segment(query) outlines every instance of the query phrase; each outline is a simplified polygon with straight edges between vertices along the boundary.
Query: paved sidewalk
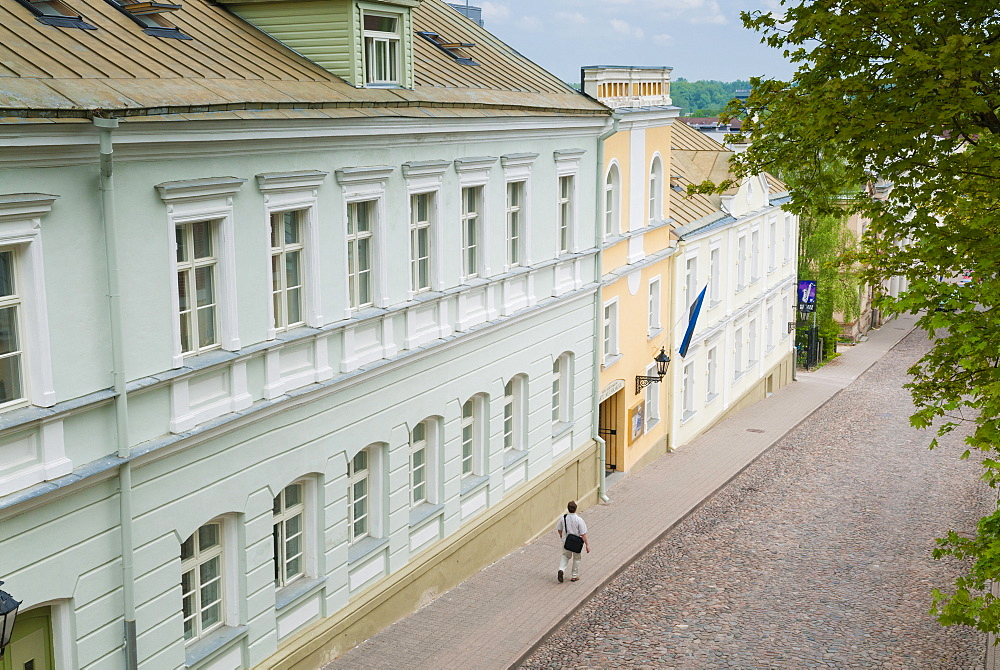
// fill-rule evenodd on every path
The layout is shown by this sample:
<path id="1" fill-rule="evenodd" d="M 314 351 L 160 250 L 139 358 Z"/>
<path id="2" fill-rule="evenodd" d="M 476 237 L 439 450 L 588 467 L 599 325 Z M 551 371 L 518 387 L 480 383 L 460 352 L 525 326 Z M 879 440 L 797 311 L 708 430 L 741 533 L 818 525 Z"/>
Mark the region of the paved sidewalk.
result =
<path id="1" fill-rule="evenodd" d="M 610 503 L 596 505 L 585 512 L 593 553 L 584 555 L 579 583 L 556 583 L 559 541 L 554 531 L 517 550 L 327 665 L 325 670 L 383 669 L 394 667 L 459 670 L 516 668 L 552 630 L 680 521 L 742 471 L 795 426 L 857 378 L 912 330 L 917 317 L 905 316 L 886 323 L 862 344 L 842 348 L 842 355 L 814 373 L 799 372 L 798 380 L 726 421 L 679 450 L 665 456 L 633 476 L 622 479 L 609 491 Z"/>

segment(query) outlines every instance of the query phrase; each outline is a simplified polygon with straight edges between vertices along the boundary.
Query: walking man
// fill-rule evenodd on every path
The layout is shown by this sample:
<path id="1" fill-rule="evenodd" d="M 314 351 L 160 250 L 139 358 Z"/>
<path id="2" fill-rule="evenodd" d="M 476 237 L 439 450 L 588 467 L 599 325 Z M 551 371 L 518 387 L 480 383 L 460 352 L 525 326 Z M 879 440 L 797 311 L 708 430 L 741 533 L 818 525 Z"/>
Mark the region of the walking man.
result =
<path id="1" fill-rule="evenodd" d="M 567 506 L 568 513 L 563 515 L 557 523 L 557 531 L 561 541 L 566 534 L 566 540 L 563 545 L 562 553 L 557 578 L 561 584 L 564 580 L 564 574 L 572 557 L 572 565 L 571 582 L 578 581 L 581 556 L 579 549 L 585 547 L 588 554 L 590 550 L 587 533 L 587 527 L 583 519 L 576 514 L 577 505 L 574 501 L 570 501 Z M 576 552 L 566 547 L 570 540 L 570 536 L 576 536 L 582 539 L 582 545 L 577 547 Z"/>

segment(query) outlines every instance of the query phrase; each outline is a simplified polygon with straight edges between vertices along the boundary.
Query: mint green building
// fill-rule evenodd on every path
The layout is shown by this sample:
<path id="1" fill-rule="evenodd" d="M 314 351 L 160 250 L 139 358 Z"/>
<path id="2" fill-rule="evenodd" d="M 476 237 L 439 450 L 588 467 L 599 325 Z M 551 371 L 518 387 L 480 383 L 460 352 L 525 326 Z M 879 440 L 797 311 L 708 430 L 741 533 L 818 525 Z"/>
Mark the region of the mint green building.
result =
<path id="1" fill-rule="evenodd" d="M 609 109 L 573 91 L 438 0 L 208 3 L 128 5 L 102 0 L 0 0 L 0 23 L 21 38 L 0 43 L 0 577 L 23 606 L 14 640 L 0 668 L 110 668 L 315 668 L 547 528 L 568 500 L 596 501 L 600 470 L 594 406 L 599 274 L 595 206 L 601 136 L 610 125 Z"/>

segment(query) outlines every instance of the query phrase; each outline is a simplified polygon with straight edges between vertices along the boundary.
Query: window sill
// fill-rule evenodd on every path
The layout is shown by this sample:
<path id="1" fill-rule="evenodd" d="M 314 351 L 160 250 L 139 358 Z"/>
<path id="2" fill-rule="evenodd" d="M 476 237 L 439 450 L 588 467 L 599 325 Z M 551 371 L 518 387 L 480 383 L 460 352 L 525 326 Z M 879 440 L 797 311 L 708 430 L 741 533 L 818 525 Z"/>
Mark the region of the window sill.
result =
<path id="1" fill-rule="evenodd" d="M 605 356 L 602 366 L 605 370 L 616 363 L 622 358 L 622 354 L 618 353 L 610 356 Z"/>
<path id="2" fill-rule="evenodd" d="M 516 465 L 528 458 L 528 452 L 515 449 L 512 449 L 504 454 L 504 468 L 507 469 Z"/>
<path id="3" fill-rule="evenodd" d="M 204 638 L 189 645 L 185 651 L 185 666 L 189 668 L 206 663 L 230 648 L 246 637 L 250 627 L 244 625 L 238 627 L 224 626 L 209 634 Z"/>
<path id="4" fill-rule="evenodd" d="M 716 307 L 722 303 L 722 301 L 720 300 L 714 300 L 709 302 L 709 309 L 712 309 Z"/>
<path id="5" fill-rule="evenodd" d="M 712 403 L 715 399 L 719 397 L 719 393 L 710 393 L 706 398 L 705 404 L 706 406 Z"/>
<path id="6" fill-rule="evenodd" d="M 772 266 L 768 268 L 767 273 L 770 274 L 776 271 L 777 270 L 777 266 Z"/>
<path id="7" fill-rule="evenodd" d="M 775 349 L 775 345 L 771 344 L 773 345 L 768 346 L 765 351 L 765 355 L 769 355 Z"/>
<path id="8" fill-rule="evenodd" d="M 655 328 L 649 329 L 647 336 L 647 340 L 651 340 L 655 338 L 660 335 L 664 331 L 660 326 Z"/>
<path id="9" fill-rule="evenodd" d="M 348 547 L 348 565 L 362 561 L 387 546 L 389 542 L 389 538 L 366 537 L 357 541 Z"/>
<path id="10" fill-rule="evenodd" d="M 461 486 L 460 495 L 464 497 L 477 491 L 489 482 L 489 477 L 477 475 L 468 475 L 461 480 Z"/>
<path id="11" fill-rule="evenodd" d="M 740 380 L 744 375 L 746 371 L 747 370 L 739 370 L 734 373 L 733 381 L 734 383 Z"/>
<path id="12" fill-rule="evenodd" d="M 440 513 L 444 508 L 443 504 L 422 503 L 411 509 L 409 515 L 409 525 L 411 528 L 421 524 L 431 517 Z"/>
<path id="13" fill-rule="evenodd" d="M 552 437 L 556 438 L 560 437 L 566 433 L 572 431 L 574 424 L 573 422 L 556 422 L 552 424 Z"/>
<path id="14" fill-rule="evenodd" d="M 681 418 L 681 425 L 687 422 L 694 417 L 698 413 L 695 411 L 683 411 Z"/>
<path id="15" fill-rule="evenodd" d="M 400 83 L 396 82 L 370 83 L 366 82 L 364 85 L 364 88 L 375 89 L 399 89 L 404 87 Z"/>
<path id="16" fill-rule="evenodd" d="M 644 433 L 648 433 L 657 426 L 658 426 L 661 420 L 657 417 L 652 417 L 647 421 Z"/>
<path id="17" fill-rule="evenodd" d="M 275 609 L 280 610 L 298 603 L 299 601 L 316 592 L 326 581 L 325 577 L 319 578 L 301 578 L 289 585 L 281 589 L 276 593 L 275 602 Z"/>

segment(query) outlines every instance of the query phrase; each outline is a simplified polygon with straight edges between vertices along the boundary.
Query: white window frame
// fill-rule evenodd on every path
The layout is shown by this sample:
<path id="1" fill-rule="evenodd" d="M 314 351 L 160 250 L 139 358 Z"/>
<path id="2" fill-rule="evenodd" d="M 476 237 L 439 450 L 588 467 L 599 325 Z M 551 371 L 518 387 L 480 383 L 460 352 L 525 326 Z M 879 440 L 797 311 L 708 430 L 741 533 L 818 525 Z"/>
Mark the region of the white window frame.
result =
<path id="1" fill-rule="evenodd" d="M 582 157 L 586 152 L 582 149 L 556 150 L 553 154 L 556 170 L 556 205 L 555 220 L 557 224 L 555 250 L 556 256 L 579 251 L 578 212 L 578 198 L 577 177 Z M 563 183 L 568 185 L 568 193 L 563 194 Z"/>
<path id="2" fill-rule="evenodd" d="M 652 383 L 645 386 L 644 409 L 645 430 L 647 431 L 654 427 L 660 420 L 660 384 Z M 644 374 L 648 377 L 657 377 L 656 364 L 650 364 L 646 369 Z"/>
<path id="3" fill-rule="evenodd" d="M 744 344 L 743 339 L 744 334 L 742 326 L 735 328 L 734 335 L 733 357 L 734 365 L 734 379 L 738 378 L 743 374 L 744 356 L 743 348 Z"/>
<path id="4" fill-rule="evenodd" d="M 532 261 L 530 232 L 532 224 L 531 209 L 531 177 L 532 165 L 539 155 L 534 153 L 519 153 L 501 156 L 501 165 L 504 173 L 505 193 L 505 235 L 505 269 L 530 266 Z M 508 193 L 509 185 L 521 182 L 520 191 L 521 201 L 518 207 L 519 217 L 519 226 L 517 248 L 519 257 L 515 263 L 511 257 L 510 220 L 511 210 Z"/>
<path id="5" fill-rule="evenodd" d="M 604 311 L 602 338 L 603 346 L 602 350 L 604 367 L 608 367 L 621 358 L 621 353 L 619 347 L 619 302 L 617 297 L 605 302 L 603 307 Z"/>
<path id="6" fill-rule="evenodd" d="M 718 394 L 718 346 L 713 346 L 707 351 L 706 366 L 706 403 L 711 402 Z"/>
<path id="7" fill-rule="evenodd" d="M 460 222 L 462 233 L 462 281 L 483 276 L 484 257 L 483 249 L 485 242 L 483 220 L 484 215 L 483 206 L 485 191 L 484 186 L 465 186 L 460 188 Z M 471 198 L 473 205 L 470 209 L 468 204 Z"/>
<path id="8" fill-rule="evenodd" d="M 621 234 L 621 200 L 621 171 L 616 159 L 611 161 L 605 176 L 604 221 L 604 237 L 609 237 Z"/>
<path id="9" fill-rule="evenodd" d="M 423 192 L 410 195 L 409 202 L 410 207 L 409 228 L 409 235 L 410 295 L 431 290 L 433 283 L 433 265 L 434 259 L 432 233 L 435 216 L 436 202 L 436 192 Z M 425 218 L 421 218 L 421 202 L 422 200 Z M 421 253 L 421 241 L 426 246 L 425 253 Z"/>
<path id="10" fill-rule="evenodd" d="M 501 421 L 502 449 L 504 454 L 508 455 L 525 450 L 526 409 L 525 404 L 526 388 L 525 390 L 526 379 L 524 375 L 520 374 L 512 377 L 507 381 L 504 387 Z"/>
<path id="11" fill-rule="evenodd" d="M 484 476 L 487 470 L 485 453 L 487 441 L 485 416 L 488 402 L 484 394 L 476 394 L 467 399 L 460 409 L 460 422 L 462 453 L 460 461 L 461 478 L 466 479 L 472 477 Z M 466 407 L 471 408 L 471 415 L 466 417 Z"/>
<path id="12" fill-rule="evenodd" d="M 276 575 L 275 588 L 280 591 L 298 581 L 315 575 L 310 559 L 311 549 L 310 542 L 311 538 L 310 529 L 309 506 L 310 482 L 306 480 L 297 480 L 280 489 L 274 499 L 274 505 L 272 509 L 272 537 L 279 548 L 278 554 L 274 556 Z M 288 559 L 285 553 L 289 538 L 287 534 L 287 523 L 296 516 L 300 517 L 300 570 L 290 578 L 286 572 Z M 285 502 L 288 489 L 294 486 L 300 487 L 300 502 L 286 507 Z M 280 511 L 275 512 L 273 508 L 280 507 Z"/>
<path id="13" fill-rule="evenodd" d="M 695 412 L 695 395 L 696 391 L 695 366 L 695 361 L 690 361 L 684 365 L 682 376 L 682 421 L 690 418 Z"/>
<path id="14" fill-rule="evenodd" d="M 491 228 L 490 203 L 490 190 L 487 186 L 490 178 L 490 170 L 499 158 L 491 156 L 457 158 L 453 163 L 458 176 L 460 193 L 467 188 L 478 189 L 479 197 L 479 210 L 476 224 L 478 229 L 478 272 L 473 276 L 483 278 L 491 277 L 491 246 L 488 232 Z M 463 280 L 468 280 L 472 275 L 466 275 L 464 219 L 463 220 L 463 257 L 462 264 Z M 464 208 L 464 201 L 460 208 Z"/>
<path id="15" fill-rule="evenodd" d="M 185 641 L 185 645 L 189 647 L 205 639 L 213 633 L 224 627 L 237 625 L 238 611 L 237 579 L 239 572 L 236 563 L 236 545 L 235 520 L 227 515 L 212 519 L 196 528 L 183 540 L 178 548 L 178 556 L 184 542 L 193 537 L 197 537 L 201 528 L 211 525 L 219 525 L 219 544 L 206 551 L 202 550 L 199 543 L 192 557 L 180 560 L 180 575 L 193 571 L 196 578 L 196 590 L 190 593 L 198 593 L 196 604 L 198 611 L 196 618 L 195 635 Z M 200 565 L 219 557 L 220 573 L 220 620 L 203 629 L 200 620 L 203 610 L 200 600 L 201 576 Z M 183 635 L 183 580 L 180 582 L 182 613 L 181 631 Z"/>
<path id="16" fill-rule="evenodd" d="M 663 162 L 658 151 L 651 160 L 648 175 L 648 220 L 650 224 L 663 219 L 663 190 L 664 192 Z"/>
<path id="17" fill-rule="evenodd" d="M 685 256 L 685 285 L 683 309 L 685 314 L 689 313 L 690 308 L 693 304 L 698 294 L 698 260 L 697 253 L 693 253 Z"/>
<path id="18" fill-rule="evenodd" d="M 766 327 L 765 340 L 766 352 L 770 352 L 776 344 L 774 335 L 776 326 L 775 319 L 775 310 L 773 304 L 768 304 L 766 308 Z"/>
<path id="19" fill-rule="evenodd" d="M 759 361 L 757 332 L 758 327 L 756 318 L 753 318 L 748 321 L 748 355 L 749 359 L 747 368 L 749 369 L 756 365 Z"/>
<path id="20" fill-rule="evenodd" d="M 721 300 L 721 277 L 722 273 L 721 254 L 721 243 L 715 243 L 710 249 L 710 261 L 709 266 L 710 270 L 710 286 L 709 290 L 710 298 L 710 306 L 716 306 Z"/>
<path id="21" fill-rule="evenodd" d="M 747 266 L 748 262 L 747 255 L 747 239 L 746 234 L 742 233 L 737 236 L 737 281 L 736 290 L 739 291 L 745 288 L 747 284 Z"/>
<path id="22" fill-rule="evenodd" d="M 648 330 L 647 337 L 650 339 L 662 332 L 661 314 L 662 310 L 662 288 L 661 276 L 658 275 L 649 279 L 648 284 Z"/>
<path id="23" fill-rule="evenodd" d="M 441 160 L 428 160 L 403 163 L 402 171 L 407 187 L 408 202 L 410 279 L 408 296 L 411 300 L 416 294 L 430 290 L 440 290 L 445 286 L 441 274 L 441 263 L 439 250 L 443 248 L 443 242 L 440 221 L 441 193 L 444 173 L 452 163 Z M 426 287 L 416 286 L 414 235 L 419 228 L 425 228 L 428 240 L 427 276 L 428 280 Z M 422 196 L 428 196 L 428 221 L 417 223 L 416 218 L 416 199 Z"/>
<path id="24" fill-rule="evenodd" d="M 792 258 L 793 226 L 792 215 L 785 212 L 784 239 L 784 255 L 783 264 L 786 264 L 790 262 Z"/>
<path id="25" fill-rule="evenodd" d="M 526 232 L 524 222 L 524 205 L 526 186 L 526 181 L 512 181 L 506 183 L 506 204 L 505 211 L 506 219 L 505 238 L 506 242 L 505 246 L 506 250 L 505 267 L 509 269 L 526 265 L 524 258 L 524 239 Z M 511 197 L 517 193 L 517 198 Z M 513 204 L 516 199 L 518 204 Z"/>
<path id="26" fill-rule="evenodd" d="M 320 267 L 319 257 L 318 190 L 330 173 L 314 170 L 292 172 L 264 173 L 256 175 L 259 191 L 264 195 L 264 228 L 266 239 L 270 240 L 271 215 L 291 211 L 302 211 L 300 218 L 302 228 L 303 278 L 303 303 L 304 325 L 315 328 L 323 325 Z M 268 303 L 269 326 L 266 339 L 274 339 L 281 328 L 277 328 L 272 299 Z M 270 265 L 266 265 L 269 286 L 271 285 Z"/>
<path id="27" fill-rule="evenodd" d="M 565 352 L 553 360 L 551 392 L 551 415 L 554 433 L 573 421 L 573 391 L 572 387 L 574 356 L 572 352 Z"/>
<path id="28" fill-rule="evenodd" d="M 372 237 L 372 307 L 385 307 L 388 303 L 387 289 L 388 277 L 385 259 L 386 229 L 386 181 L 395 168 L 387 166 L 345 168 L 336 170 L 335 175 L 342 188 L 343 204 L 342 210 L 343 232 L 343 243 L 341 261 L 344 269 L 342 298 L 345 318 L 350 318 L 365 307 L 351 307 L 350 281 L 348 275 L 348 254 L 347 229 L 348 206 L 355 203 L 370 201 L 374 202 L 373 208 Z"/>
<path id="29" fill-rule="evenodd" d="M 435 417 L 428 417 L 415 424 L 408 434 L 409 461 L 408 465 L 409 479 L 409 502 L 411 510 L 426 505 L 438 504 L 440 498 L 438 489 L 440 480 L 438 474 L 440 447 L 440 433 L 439 420 Z M 414 457 L 420 450 L 424 450 L 423 474 L 424 495 L 420 498 L 416 497 Z M 424 439 L 419 441 L 414 439 L 414 431 L 419 424 L 424 426 Z"/>
<path id="30" fill-rule="evenodd" d="M 404 51 L 405 47 L 403 40 L 404 30 L 404 15 L 391 12 L 375 11 L 362 8 L 361 16 L 362 42 L 362 76 L 366 87 L 398 87 L 404 84 L 405 78 Z M 379 44 L 384 44 L 392 59 L 387 59 L 392 76 L 380 79 L 373 76 L 375 65 L 371 61 L 374 50 Z M 396 20 L 396 31 L 392 32 L 369 30 L 365 28 L 365 17 L 370 15 L 385 18 L 390 18 Z"/>
<path id="31" fill-rule="evenodd" d="M 9 403 L 4 409 L 30 404 L 50 408 L 56 401 L 52 363 L 44 273 L 41 220 L 49 212 L 58 195 L 24 194 L 0 195 L 0 247 L 9 248 L 13 251 L 21 302 L 21 313 L 18 326 L 22 337 L 22 376 L 24 387 L 21 401 Z M 45 462 L 54 464 L 57 476 L 68 473 L 71 466 L 60 448 L 58 455 L 50 454 Z"/>
<path id="32" fill-rule="evenodd" d="M 751 284 L 759 280 L 761 276 L 760 249 L 760 232 L 758 228 L 754 227 L 751 231 L 750 238 L 750 257 L 751 273 L 750 282 Z"/>
<path id="33" fill-rule="evenodd" d="M 347 456 L 348 491 L 347 498 L 348 510 L 347 508 L 348 538 L 349 544 L 356 544 L 368 538 L 377 538 L 382 537 L 383 486 L 383 466 L 386 447 L 385 443 L 373 443 Z M 367 531 L 361 535 L 355 535 L 354 522 L 354 483 L 363 479 L 367 479 Z M 353 470 L 354 459 L 361 451 L 367 455 L 367 469 L 364 475 Z"/>
<path id="34" fill-rule="evenodd" d="M 197 354 L 185 354 L 181 349 L 179 294 L 177 283 L 178 266 L 176 258 L 176 227 L 203 221 L 212 221 L 218 260 L 217 324 L 219 331 L 219 347 L 234 352 L 241 348 L 238 331 L 235 234 L 233 197 L 247 180 L 230 177 L 222 177 L 160 183 L 156 187 L 162 201 L 166 204 L 171 300 L 173 351 L 173 367 L 178 368 L 182 366 L 186 357 Z"/>
<path id="35" fill-rule="evenodd" d="M 773 272 L 777 267 L 777 247 L 778 243 L 777 234 L 777 221 L 776 217 L 770 217 L 768 224 L 768 273 Z"/>

